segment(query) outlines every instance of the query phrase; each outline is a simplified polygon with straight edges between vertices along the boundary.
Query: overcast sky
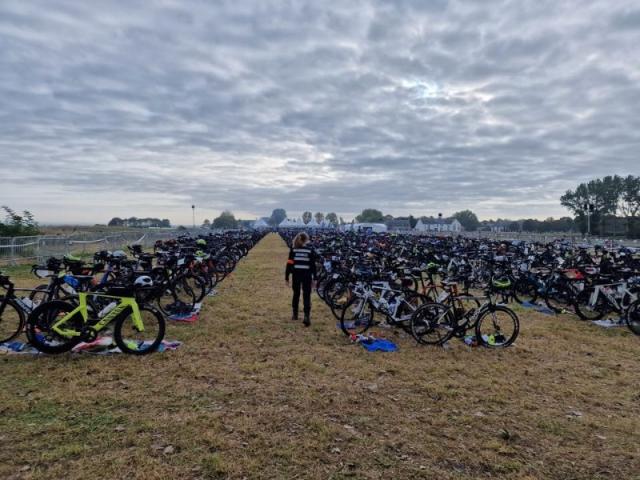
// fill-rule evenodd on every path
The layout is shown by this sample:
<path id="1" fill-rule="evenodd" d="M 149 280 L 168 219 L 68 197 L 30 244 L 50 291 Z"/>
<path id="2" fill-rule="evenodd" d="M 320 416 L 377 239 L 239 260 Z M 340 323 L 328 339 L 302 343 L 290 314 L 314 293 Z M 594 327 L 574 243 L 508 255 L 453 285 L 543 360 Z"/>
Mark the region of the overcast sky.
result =
<path id="1" fill-rule="evenodd" d="M 347 219 L 367 206 L 393 214 L 436 215 L 470 207 L 482 218 L 565 216 L 558 197 L 580 181 L 608 174 L 640 174 L 640 4 L 637 0 L 573 1 L 549 0 L 480 1 L 412 0 L 380 1 L 155 1 L 1 0 L 0 11 L 0 204 L 33 211 L 41 222 L 106 222 L 113 216 L 156 216 L 190 224 L 192 203 L 196 203 L 199 222 L 229 208 L 243 219 L 266 215 L 280 205 L 294 215 L 306 210 L 336 211 Z"/>

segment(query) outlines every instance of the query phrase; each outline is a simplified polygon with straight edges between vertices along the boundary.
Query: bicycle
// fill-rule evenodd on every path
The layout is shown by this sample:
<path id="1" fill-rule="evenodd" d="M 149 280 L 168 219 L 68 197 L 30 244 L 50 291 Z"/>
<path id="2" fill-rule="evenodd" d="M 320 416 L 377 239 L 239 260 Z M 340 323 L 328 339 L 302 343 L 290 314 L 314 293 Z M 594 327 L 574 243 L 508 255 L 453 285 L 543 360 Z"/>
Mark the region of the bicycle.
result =
<path id="1" fill-rule="evenodd" d="M 483 297 L 477 297 L 457 294 L 457 289 L 452 284 L 448 284 L 449 290 L 446 297 L 439 298 L 440 302 L 427 303 L 419 307 L 411 318 L 411 332 L 418 343 L 429 345 L 443 345 L 453 337 L 464 338 L 469 330 L 473 330 L 476 344 L 490 348 L 502 348 L 510 346 L 516 339 L 519 333 L 519 319 L 515 312 L 506 306 L 498 304 L 494 301 L 492 289 L 488 289 Z"/>
<path id="2" fill-rule="evenodd" d="M 346 336 L 362 334 L 373 326 L 382 324 L 384 322 L 375 322 L 375 316 L 376 311 L 385 317 L 384 323 L 389 326 L 402 328 L 409 331 L 409 323 L 414 312 L 424 302 L 425 297 L 412 291 L 391 288 L 388 281 L 374 281 L 369 284 L 360 281 L 354 286 L 351 299 L 344 307 L 340 316 L 340 328 Z"/>
<path id="3" fill-rule="evenodd" d="M 147 304 L 138 304 L 135 294 L 152 284 L 150 277 L 139 277 L 133 285 L 125 287 L 118 286 L 108 288 L 106 293 L 86 292 L 78 292 L 77 305 L 63 301 L 55 300 L 38 306 L 29 316 L 26 323 L 26 332 L 28 340 L 35 348 L 44 353 L 57 354 L 68 351 L 81 342 L 90 342 L 95 340 L 100 332 L 113 322 L 114 326 L 113 334 L 116 345 L 125 353 L 137 355 L 145 355 L 157 350 L 165 335 L 165 319 L 159 311 Z M 113 300 L 99 312 L 92 303 L 92 297 Z"/>
<path id="4" fill-rule="evenodd" d="M 9 342 L 18 336 L 24 330 L 25 316 L 25 312 L 30 312 L 30 306 L 23 300 L 18 298 L 15 294 L 15 289 L 14 285 L 7 276 L 0 275 L 0 286 L 6 290 L 6 294 L 0 297 L 0 343 L 4 343 Z"/>

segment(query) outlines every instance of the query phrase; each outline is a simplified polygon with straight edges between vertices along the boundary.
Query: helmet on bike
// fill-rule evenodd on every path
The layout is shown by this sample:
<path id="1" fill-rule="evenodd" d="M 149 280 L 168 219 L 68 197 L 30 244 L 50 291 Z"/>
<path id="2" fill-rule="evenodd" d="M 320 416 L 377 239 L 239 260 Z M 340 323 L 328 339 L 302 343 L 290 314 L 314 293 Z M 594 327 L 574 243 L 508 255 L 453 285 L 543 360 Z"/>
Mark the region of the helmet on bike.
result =
<path id="1" fill-rule="evenodd" d="M 79 257 L 75 256 L 71 254 L 67 254 L 63 256 L 64 261 L 71 262 L 80 262 L 83 260 Z"/>
<path id="2" fill-rule="evenodd" d="M 428 273 L 433 274 L 437 273 L 438 271 L 439 265 L 434 262 L 429 262 L 426 268 Z"/>
<path id="3" fill-rule="evenodd" d="M 153 286 L 153 282 L 151 278 L 151 277 L 145 275 L 139 277 L 135 280 L 134 285 L 136 287 L 149 287 Z"/>
<path id="4" fill-rule="evenodd" d="M 117 250 L 113 252 L 112 257 L 115 259 L 126 259 L 127 256 L 125 252 L 121 250 Z"/>
<path id="5" fill-rule="evenodd" d="M 507 289 L 511 287 L 511 282 L 509 278 L 507 277 L 499 277 L 492 280 L 492 284 L 495 288 L 500 289 Z"/>
<path id="6" fill-rule="evenodd" d="M 199 246 L 206 246 L 207 244 L 206 240 L 202 239 L 197 239 L 195 243 Z"/>

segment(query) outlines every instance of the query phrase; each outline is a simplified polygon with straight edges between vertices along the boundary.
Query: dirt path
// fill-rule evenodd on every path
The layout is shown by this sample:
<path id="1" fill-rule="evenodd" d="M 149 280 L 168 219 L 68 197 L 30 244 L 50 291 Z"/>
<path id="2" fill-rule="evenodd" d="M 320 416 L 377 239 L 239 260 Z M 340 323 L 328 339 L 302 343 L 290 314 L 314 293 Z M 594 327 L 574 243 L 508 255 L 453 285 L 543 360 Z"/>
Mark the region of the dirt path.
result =
<path id="1" fill-rule="evenodd" d="M 523 320 L 522 336 L 515 347 L 500 353 L 454 345 L 448 350 L 418 348 L 410 339 L 393 336 L 401 350 L 393 354 L 371 354 L 345 341 L 327 309 L 315 298 L 311 329 L 290 321 L 290 294 L 283 280 L 287 248 L 278 236 L 266 236 L 204 306 L 200 320 L 195 325 L 171 325 L 166 337 L 186 342 L 180 350 L 141 358 L 76 356 L 0 358 L 0 478 L 273 478 L 574 478 L 633 478 L 640 469 L 640 413 L 638 392 L 640 340 L 620 331 L 609 332 L 579 322 L 528 314 Z"/>

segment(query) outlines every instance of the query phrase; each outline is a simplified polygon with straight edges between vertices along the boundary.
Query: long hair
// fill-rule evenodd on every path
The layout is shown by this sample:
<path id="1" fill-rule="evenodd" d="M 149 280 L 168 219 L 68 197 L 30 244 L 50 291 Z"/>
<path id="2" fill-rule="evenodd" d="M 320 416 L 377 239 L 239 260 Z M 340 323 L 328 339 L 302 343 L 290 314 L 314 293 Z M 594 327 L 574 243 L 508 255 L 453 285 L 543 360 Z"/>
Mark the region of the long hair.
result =
<path id="1" fill-rule="evenodd" d="M 293 241 L 293 244 L 294 248 L 302 248 L 309 240 L 309 235 L 305 232 L 301 232 L 296 235 L 296 236 Z"/>

